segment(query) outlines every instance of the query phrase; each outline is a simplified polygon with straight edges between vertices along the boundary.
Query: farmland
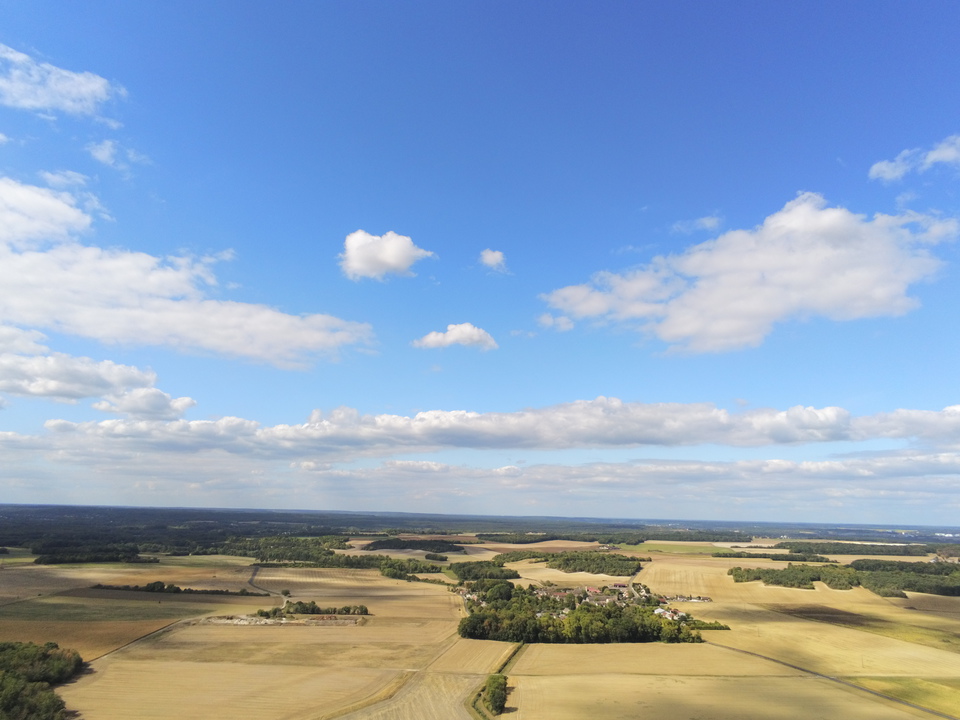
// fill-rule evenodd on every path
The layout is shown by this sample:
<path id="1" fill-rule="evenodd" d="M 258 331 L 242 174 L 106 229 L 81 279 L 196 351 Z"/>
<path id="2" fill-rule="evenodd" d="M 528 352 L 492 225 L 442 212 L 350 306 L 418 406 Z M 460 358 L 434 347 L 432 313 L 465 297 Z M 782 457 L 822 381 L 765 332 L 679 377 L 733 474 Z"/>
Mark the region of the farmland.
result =
<path id="1" fill-rule="evenodd" d="M 390 579 L 374 569 L 280 565 L 254 566 L 251 558 L 220 555 L 159 556 L 159 563 L 34 565 L 28 552 L 15 548 L 0 568 L 0 641 L 54 642 L 78 650 L 90 664 L 88 673 L 57 690 L 79 719 L 205 717 L 369 720 L 471 718 L 464 701 L 512 656 L 515 644 L 457 637 L 457 626 L 466 613 L 462 598 L 443 585 Z M 733 582 L 729 567 L 786 567 L 786 560 L 711 557 L 727 543 L 667 541 L 620 547 L 620 553 L 649 558 L 635 578 L 661 596 L 707 596 L 711 602 L 669 601 L 672 608 L 731 626 L 729 630 L 703 630 L 704 644 L 533 644 L 522 647 L 508 665 L 508 713 L 517 720 L 538 720 L 588 717 L 609 720 L 644 715 L 708 720 L 761 715 L 773 718 L 837 717 L 890 719 L 930 717 L 921 707 L 960 717 L 960 598 L 908 593 L 906 598 L 882 598 L 864 589 L 834 590 L 816 581 L 812 590 Z M 505 565 L 519 573 L 514 585 L 569 589 L 629 583 L 630 578 L 549 569 L 544 561 L 525 559 Z M 332 607 L 366 605 L 371 615 L 340 620 L 255 624 L 238 618 L 281 604 L 287 599 Z M 501 553 L 517 550 L 555 553 L 599 549 L 599 543 L 551 539 L 541 543 L 470 543 L 449 562 L 489 561 Z M 142 586 L 159 581 L 188 588 L 269 593 L 264 597 L 92 589 L 93 584 Z M 386 554 L 397 559 L 424 559 L 424 549 L 387 549 Z M 361 540 L 341 554 L 369 555 Z"/>

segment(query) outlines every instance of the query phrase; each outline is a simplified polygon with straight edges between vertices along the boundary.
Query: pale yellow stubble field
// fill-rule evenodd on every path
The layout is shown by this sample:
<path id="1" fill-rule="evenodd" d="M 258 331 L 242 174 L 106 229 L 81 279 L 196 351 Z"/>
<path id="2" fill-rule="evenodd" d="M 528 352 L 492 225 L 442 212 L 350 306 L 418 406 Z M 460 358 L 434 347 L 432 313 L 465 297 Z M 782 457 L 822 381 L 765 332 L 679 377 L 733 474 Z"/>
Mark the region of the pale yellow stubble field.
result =
<path id="1" fill-rule="evenodd" d="M 726 573 L 731 566 L 785 567 L 785 563 L 766 560 L 723 559 L 701 554 L 663 552 L 645 566 L 638 579 L 663 595 L 700 595 L 712 597 L 713 603 L 672 603 L 704 620 L 719 620 L 732 626 L 732 631 L 703 631 L 711 645 L 528 646 L 510 671 L 511 694 L 508 701 L 520 720 L 561 719 L 587 717 L 610 720 L 643 716 L 724 720 L 744 717 L 797 718 L 894 718 L 923 717 L 923 713 L 784 665 L 774 660 L 854 682 L 946 713 L 960 714 L 960 656 L 951 642 L 937 648 L 938 640 L 960 639 L 960 599 L 911 594 L 907 600 L 887 600 L 862 589 L 838 592 L 818 583 L 815 590 L 767 587 L 759 583 L 736 584 Z M 795 616 L 777 609 L 828 617 L 832 608 L 846 622 L 878 625 L 887 635 Z M 744 654 L 736 648 L 773 659 Z"/>
<path id="2" fill-rule="evenodd" d="M 86 720 L 122 717 L 159 718 L 227 717 L 232 718 L 320 718 L 386 699 L 447 652 L 455 650 L 455 629 L 460 616 L 461 601 L 444 587 L 391 580 L 374 571 L 327 569 L 263 568 L 255 578 L 256 585 L 275 591 L 290 589 L 292 596 L 330 606 L 366 604 L 372 615 L 355 626 L 241 626 L 184 623 L 93 662 L 94 672 L 61 690 L 69 708 L 79 711 Z M 478 653 L 467 648 L 460 651 L 465 662 Z M 498 657 L 504 649 L 496 648 L 486 654 Z"/>

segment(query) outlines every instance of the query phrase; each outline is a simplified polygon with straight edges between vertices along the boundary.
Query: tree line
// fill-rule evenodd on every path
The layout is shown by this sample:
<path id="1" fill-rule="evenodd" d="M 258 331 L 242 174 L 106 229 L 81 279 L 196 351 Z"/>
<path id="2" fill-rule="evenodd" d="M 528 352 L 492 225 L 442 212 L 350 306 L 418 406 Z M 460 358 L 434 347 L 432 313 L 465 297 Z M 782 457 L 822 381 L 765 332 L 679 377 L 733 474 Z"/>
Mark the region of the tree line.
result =
<path id="1" fill-rule="evenodd" d="M 941 546 L 934 544 L 910 544 L 900 545 L 857 543 L 856 544 L 824 541 L 782 541 L 772 547 L 780 549 L 788 549 L 793 553 L 805 554 L 838 555 L 865 555 L 924 556 L 938 551 Z"/>
<path id="2" fill-rule="evenodd" d="M 95 584 L 92 589 L 147 592 L 154 593 L 221 595 L 255 596 L 267 597 L 269 593 L 250 592 L 245 587 L 238 591 L 233 591 L 225 589 L 207 589 L 183 588 L 174 584 L 161 581 L 156 581 L 142 585 L 119 585 Z"/>
<path id="3" fill-rule="evenodd" d="M 304 602 L 300 601 L 289 601 L 282 607 L 275 607 L 268 609 L 259 609 L 255 615 L 266 618 L 280 618 L 292 615 L 360 615 L 365 616 L 370 614 L 366 605 L 358 605 L 335 607 L 319 607 L 315 601 Z"/>
<path id="4" fill-rule="evenodd" d="M 561 540 L 587 542 L 596 542 L 612 545 L 638 545 L 649 540 L 668 541 L 731 542 L 750 542 L 753 536 L 736 531 L 686 530 L 669 530 L 645 529 L 640 531 L 606 532 L 532 533 L 514 532 L 490 533 L 478 533 L 475 537 L 486 542 L 510 544 L 528 544 Z"/>
<path id="5" fill-rule="evenodd" d="M 63 700 L 51 689 L 50 685 L 67 681 L 78 673 L 83 667 L 83 661 L 75 650 L 62 649 L 55 643 L 38 644 L 15 642 L 0 642 L 0 718 L 15 720 L 65 720 L 67 716 Z"/>
<path id="6" fill-rule="evenodd" d="M 848 565 L 830 566 L 790 565 L 784 569 L 732 567 L 728 572 L 736 582 L 762 581 L 767 585 L 813 589 L 813 581 L 820 581 L 834 589 L 846 589 L 861 586 L 883 597 L 906 597 L 905 592 L 918 592 L 948 596 L 960 596 L 960 566 L 950 563 L 934 563 L 859 559 Z"/>

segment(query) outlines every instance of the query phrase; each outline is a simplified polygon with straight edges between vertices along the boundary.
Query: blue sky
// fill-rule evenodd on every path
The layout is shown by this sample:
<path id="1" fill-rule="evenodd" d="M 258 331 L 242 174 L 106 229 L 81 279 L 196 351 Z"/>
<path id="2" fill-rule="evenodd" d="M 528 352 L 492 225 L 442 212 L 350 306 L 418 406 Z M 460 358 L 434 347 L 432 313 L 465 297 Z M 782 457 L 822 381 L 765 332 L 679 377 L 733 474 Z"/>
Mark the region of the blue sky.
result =
<path id="1" fill-rule="evenodd" d="M 0 492 L 4 502 L 249 507 L 902 524 L 955 524 L 960 504 L 960 399 L 957 392 L 960 151 L 960 60 L 954 46 L 960 8 L 950 3 L 548 3 L 222 2 L 4 2 L 0 6 Z"/>

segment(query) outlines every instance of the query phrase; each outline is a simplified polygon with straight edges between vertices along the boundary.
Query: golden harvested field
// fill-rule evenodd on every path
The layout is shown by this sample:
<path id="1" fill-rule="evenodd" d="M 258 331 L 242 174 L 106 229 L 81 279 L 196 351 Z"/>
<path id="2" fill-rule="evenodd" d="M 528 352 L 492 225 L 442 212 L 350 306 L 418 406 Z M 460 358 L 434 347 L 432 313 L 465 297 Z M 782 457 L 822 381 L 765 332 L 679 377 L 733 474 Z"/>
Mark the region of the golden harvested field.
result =
<path id="1" fill-rule="evenodd" d="M 0 640 L 11 642 L 31 642 L 42 644 L 51 641 L 57 642 L 60 646 L 77 650 L 86 661 L 94 660 L 127 644 L 169 625 L 173 620 L 156 620 L 98 623 L 94 625 L 80 622 L 40 621 L 34 622 L 0 619 Z"/>
<path id="2" fill-rule="evenodd" d="M 501 665 L 508 655 L 514 649 L 514 644 L 501 642 L 460 638 L 428 667 L 431 672 L 457 673 L 464 674 L 488 674 Z"/>
<path id="3" fill-rule="evenodd" d="M 814 590 L 767 587 L 758 582 L 737 584 L 725 573 L 732 566 L 785 567 L 781 561 L 714 558 L 685 551 L 656 553 L 637 579 L 663 595 L 702 595 L 714 599 L 707 603 L 671 603 L 702 620 L 719 620 L 734 628 L 729 631 L 701 631 L 708 643 L 700 645 L 533 645 L 525 648 L 508 674 L 513 690 L 507 701 L 519 720 L 561 720 L 586 717 L 608 720 L 645 717 L 720 719 L 748 717 L 781 718 L 922 718 L 925 713 L 805 671 L 831 676 L 951 715 L 960 712 L 960 599 L 911 594 L 905 601 L 881 598 L 861 588 L 845 591 L 832 590 L 817 582 Z"/>
<path id="4" fill-rule="evenodd" d="M 462 705 L 465 699 L 482 681 L 482 676 L 435 673 L 419 673 L 407 683 L 396 695 L 382 703 L 371 705 L 355 712 L 340 716 L 344 720 L 473 720 Z"/>
<path id="5" fill-rule="evenodd" d="M 321 671 L 309 666 L 223 662 L 198 662 L 139 660 L 135 656 L 114 658 L 94 665 L 94 673 L 59 690 L 69 708 L 78 711 L 85 720 L 132 718 L 151 720 L 218 718 L 282 718 L 292 720 L 324 717 L 328 711 L 374 694 L 401 673 L 397 669 L 354 668 Z"/>
<path id="6" fill-rule="evenodd" d="M 586 586 L 595 586 L 610 585 L 614 583 L 626 583 L 630 580 L 629 576 L 617 576 L 601 575 L 582 572 L 568 573 L 556 569 L 548 568 L 545 563 L 527 560 L 510 563 L 505 566 L 515 570 L 521 575 L 520 579 L 511 580 L 514 583 L 526 586 L 530 583 L 537 585 L 542 585 L 548 582 L 562 588 L 572 588 Z"/>
<path id="7" fill-rule="evenodd" d="M 647 643 L 634 644 L 592 645 L 555 645 L 539 644 L 525 646 L 511 670 L 510 676 L 564 675 L 568 677 L 586 675 L 590 676 L 611 674 L 685 676 L 728 676 L 732 674 L 746 676 L 803 676 L 803 672 L 759 658 L 743 655 L 732 655 L 729 650 L 711 645 Z"/>
<path id="8" fill-rule="evenodd" d="M 661 541 L 651 540 L 637 545 L 620 545 L 623 553 L 633 555 L 645 555 L 665 553 L 694 554 L 709 555 L 720 550 L 716 544 L 708 542 L 684 541 Z"/>
<path id="9" fill-rule="evenodd" d="M 232 719 L 468 720 L 462 701 L 512 652 L 513 644 L 458 638 L 455 628 L 463 612 L 461 599 L 442 586 L 390 580 L 373 570 L 250 567 L 244 558 L 168 558 L 151 565 L 5 566 L 0 572 L 0 640 L 54 641 L 93 660 L 91 672 L 59 690 L 69 706 L 85 720 L 228 717 Z M 703 631 L 706 644 L 528 645 L 510 668 L 509 708 L 515 720 L 617 719 L 652 717 L 724 720 L 743 717 L 901 720 L 924 716 L 921 712 L 812 673 L 827 675 L 953 715 L 960 714 L 960 599 L 911 594 L 907 599 L 883 599 L 863 589 L 834 591 L 817 582 L 815 590 L 767 587 L 758 582 L 737 584 L 725 573 L 732 566 L 785 567 L 781 561 L 712 558 L 710 543 L 660 544 L 638 578 L 658 593 L 709 596 L 714 602 L 671 604 L 704 620 L 719 620 L 733 626 L 731 631 Z M 282 589 L 298 600 L 315 600 L 320 606 L 366 605 L 372 614 L 356 625 L 248 625 L 201 622 L 203 615 L 240 615 L 279 604 Z M 93 583 L 141 585 L 157 580 L 189 587 L 272 592 L 270 597 L 174 595 L 89 589 Z M 551 581 L 561 586 L 606 585 L 628 579 L 558 571 L 529 561 L 509 564 L 521 573 L 521 584 Z M 486 559 L 502 551 L 537 548 L 537 544 L 469 546 L 470 559 Z M 543 543 L 555 550 L 589 547 L 595 543 Z"/>
<path id="10" fill-rule="evenodd" d="M 875 691 L 894 696 L 909 702 L 935 707 L 942 712 L 960 717 L 960 680 L 953 678 L 917 678 L 861 677 L 854 680 L 856 684 Z"/>
<path id="11" fill-rule="evenodd" d="M 183 622 L 93 662 L 93 673 L 61 689 L 64 700 L 87 720 L 110 719 L 118 717 L 167 718 L 229 717 L 234 718 L 320 718 L 343 712 L 377 713 L 388 707 L 407 708 L 435 708 L 434 717 L 456 717 L 463 700 L 505 652 L 506 644 L 459 640 L 455 633 L 462 606 L 461 599 L 440 586 L 389 580 L 375 571 L 296 568 L 262 568 L 254 579 L 255 584 L 276 592 L 288 588 L 294 597 L 334 606 L 365 604 L 373 614 L 356 625 L 320 626 L 286 625 L 242 625 Z M 256 598 L 261 606 L 273 604 L 273 598 Z"/>
<path id="12" fill-rule="evenodd" d="M 668 718 L 672 720 L 741 720 L 745 718 L 763 718 L 769 720 L 841 719 L 846 720 L 911 720 L 929 715 L 820 679 L 811 677 L 701 677 L 652 675 L 608 674 L 601 676 L 510 676 L 512 691 L 508 697 L 508 708 L 520 708 L 512 717 L 518 720 L 581 720 L 585 718 L 609 720 L 634 720 L 638 718 Z"/>

